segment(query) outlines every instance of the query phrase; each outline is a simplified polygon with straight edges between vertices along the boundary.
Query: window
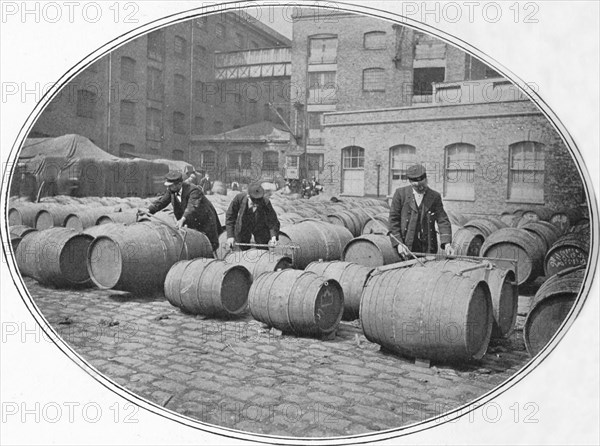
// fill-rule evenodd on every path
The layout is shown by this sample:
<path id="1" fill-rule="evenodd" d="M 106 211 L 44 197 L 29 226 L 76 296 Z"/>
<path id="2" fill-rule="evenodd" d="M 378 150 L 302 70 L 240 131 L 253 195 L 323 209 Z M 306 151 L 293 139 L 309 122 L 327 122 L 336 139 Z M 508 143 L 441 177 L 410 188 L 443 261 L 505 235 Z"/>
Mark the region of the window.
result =
<path id="1" fill-rule="evenodd" d="M 225 39 L 226 37 L 226 29 L 224 25 L 222 24 L 216 24 L 215 29 L 215 36 L 219 39 Z"/>
<path id="2" fill-rule="evenodd" d="M 204 133 L 204 128 L 205 122 L 204 118 L 200 116 L 196 116 L 194 120 L 194 134 L 199 135 L 205 134 Z"/>
<path id="3" fill-rule="evenodd" d="M 194 59 L 198 62 L 206 61 L 207 59 L 207 51 L 205 47 L 201 45 L 197 45 L 195 46 L 194 55 Z"/>
<path id="4" fill-rule="evenodd" d="M 165 53 L 165 38 L 163 30 L 158 30 L 148 34 L 148 46 L 147 50 L 148 58 L 160 61 L 163 61 Z"/>
<path id="5" fill-rule="evenodd" d="M 176 149 L 172 151 L 172 159 L 175 160 L 183 160 L 184 158 L 184 151 L 182 150 Z"/>
<path id="6" fill-rule="evenodd" d="M 386 33 L 381 31 L 377 31 L 373 32 L 369 32 L 364 34 L 364 49 L 385 49 L 386 45 L 385 37 L 386 39 Z"/>
<path id="7" fill-rule="evenodd" d="M 186 133 L 185 122 L 185 114 L 180 112 L 174 112 L 173 115 L 173 129 L 174 133 L 180 134 L 184 134 Z"/>
<path id="8" fill-rule="evenodd" d="M 330 71 L 326 72 L 309 72 L 309 89 L 319 89 L 335 87 L 336 77 L 336 71 Z"/>
<path id="9" fill-rule="evenodd" d="M 77 91 L 77 116 L 81 117 L 90 118 L 95 118 L 95 107 L 97 100 L 97 96 L 94 92 L 87 90 L 82 89 Z"/>
<path id="10" fill-rule="evenodd" d="M 135 153 L 135 146 L 131 144 L 125 143 L 121 143 L 119 146 L 119 157 L 125 158 L 129 158 L 133 157 L 132 153 Z"/>
<path id="11" fill-rule="evenodd" d="M 545 164 L 545 153 L 543 144 L 531 141 L 523 141 L 509 146 L 510 155 L 509 186 L 508 196 L 509 200 L 524 202 L 543 202 L 544 198 Z"/>
<path id="12" fill-rule="evenodd" d="M 363 91 L 385 91 L 385 69 L 381 68 L 371 68 L 363 70 Z"/>
<path id="13" fill-rule="evenodd" d="M 200 163 L 202 170 L 214 170 L 216 166 L 216 156 L 215 152 L 211 150 L 206 150 L 208 151 L 203 151 L 201 152 Z"/>
<path id="14" fill-rule="evenodd" d="M 309 129 L 320 130 L 321 130 L 321 125 L 323 113 L 308 112 L 308 117 Z"/>
<path id="15" fill-rule="evenodd" d="M 417 162 L 416 157 L 416 147 L 409 145 L 398 145 L 390 148 L 390 160 L 391 178 L 392 182 L 397 181 L 401 181 L 403 180 L 402 176 L 406 174 L 406 169 Z"/>
<path id="16" fill-rule="evenodd" d="M 244 39 L 242 35 L 238 33 L 236 33 L 234 39 L 234 44 L 239 48 L 243 48 L 244 46 Z"/>
<path id="17" fill-rule="evenodd" d="M 279 165 L 278 152 L 274 151 L 264 151 L 263 154 L 263 164 L 262 166 L 264 171 L 271 173 L 279 170 Z"/>
<path id="18" fill-rule="evenodd" d="M 174 77 L 174 94 L 177 96 L 184 96 L 185 91 L 185 78 L 184 76 L 179 74 L 175 74 Z"/>
<path id="19" fill-rule="evenodd" d="M 353 146 L 346 148 L 342 151 L 342 164 L 344 169 L 364 169 L 364 149 L 360 147 Z"/>
<path id="20" fill-rule="evenodd" d="M 120 124 L 125 125 L 135 125 L 135 103 L 131 101 L 122 100 L 120 104 Z"/>
<path id="21" fill-rule="evenodd" d="M 158 109 L 152 108 L 147 109 L 147 130 L 146 132 L 148 140 L 158 141 L 162 140 L 163 127 L 162 116 L 162 111 Z"/>
<path id="22" fill-rule="evenodd" d="M 437 82 L 443 82 L 445 77 L 445 68 L 440 67 L 428 68 L 415 68 L 413 71 L 413 95 L 432 95 L 433 91 L 432 83 Z"/>
<path id="23" fill-rule="evenodd" d="M 150 67 L 148 70 L 148 79 L 147 92 L 148 98 L 161 101 L 163 97 L 162 71 L 155 68 Z"/>
<path id="24" fill-rule="evenodd" d="M 308 169 L 313 174 L 317 172 L 322 174 L 324 167 L 324 154 L 307 154 Z"/>
<path id="25" fill-rule="evenodd" d="M 236 169 L 238 170 L 243 169 L 251 169 L 251 152 L 245 152 L 229 152 L 227 155 L 227 169 Z"/>
<path id="26" fill-rule="evenodd" d="M 135 64 L 136 64 L 135 60 L 129 57 L 121 57 L 121 71 L 120 76 L 122 80 L 127 81 L 133 82 L 135 79 Z"/>
<path id="27" fill-rule="evenodd" d="M 213 126 L 213 132 L 217 134 L 223 133 L 223 122 L 221 121 L 214 121 Z"/>
<path id="28" fill-rule="evenodd" d="M 445 148 L 445 170 L 444 185 L 445 197 L 463 200 L 475 200 L 474 178 L 475 170 L 475 146 L 468 144 L 458 143 L 450 145 Z"/>
<path id="29" fill-rule="evenodd" d="M 320 103 L 330 103 L 336 101 L 336 71 L 328 71 L 326 72 L 310 72 L 308 76 L 309 90 L 309 103 L 313 104 Z"/>
<path id="30" fill-rule="evenodd" d="M 196 27 L 202 29 L 206 29 L 206 25 L 208 21 L 208 17 L 200 17 L 195 21 Z"/>
<path id="31" fill-rule="evenodd" d="M 187 55 L 187 43 L 185 38 L 179 36 L 175 36 L 174 41 L 174 50 L 175 56 L 185 59 Z"/>
<path id="32" fill-rule="evenodd" d="M 324 38 L 311 38 L 309 46 L 309 55 L 308 64 L 331 64 L 336 63 L 337 57 L 337 37 L 328 37 Z"/>

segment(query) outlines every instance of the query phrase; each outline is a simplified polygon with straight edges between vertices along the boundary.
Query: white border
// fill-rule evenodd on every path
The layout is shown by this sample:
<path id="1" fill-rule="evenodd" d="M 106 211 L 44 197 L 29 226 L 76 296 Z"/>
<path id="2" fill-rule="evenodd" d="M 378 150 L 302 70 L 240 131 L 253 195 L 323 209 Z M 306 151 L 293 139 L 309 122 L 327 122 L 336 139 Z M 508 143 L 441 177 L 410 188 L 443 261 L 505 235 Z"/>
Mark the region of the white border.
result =
<path id="1" fill-rule="evenodd" d="M 502 20 L 492 25 L 481 20 L 469 24 L 431 23 L 437 27 L 465 40 L 491 55 L 526 81 L 538 83 L 541 96 L 562 120 L 584 155 L 594 189 L 598 192 L 598 3 L 539 2 L 538 24 L 514 23 Z M 422 443 L 441 442 L 450 444 L 513 443 L 596 443 L 598 439 L 598 299 L 597 282 L 583 311 L 551 356 L 524 380 L 495 400 L 506 413 L 497 423 L 486 423 L 477 415 L 474 422 L 448 424 L 418 435 L 394 439 L 393 443 Z M 27 343 L 10 341 L 1 344 L 1 398 L 2 402 L 23 401 L 31 408 L 37 402 L 97 402 L 105 413 L 98 423 L 88 423 L 76 416 L 73 425 L 63 418 L 55 424 L 14 422 L 15 416 L 2 426 L 2 442 L 14 444 L 59 443 L 88 444 L 147 443 L 162 444 L 199 442 L 201 433 L 140 410 L 137 414 L 138 424 L 113 423 L 109 407 L 116 402 L 125 403 L 123 399 L 107 391 L 53 346 L 45 341 L 31 342 L 35 335 L 29 335 Z M 200 4 L 181 3 L 138 2 L 140 24 L 113 23 L 103 20 L 95 24 L 79 21 L 57 24 L 9 21 L 2 23 L 0 72 L 3 85 L 9 82 L 44 85 L 59 77 L 83 57 L 117 35 L 153 19 Z M 0 104 L 1 153 L 3 166 L 21 126 L 34 108 L 33 97 L 18 103 L 10 98 Z M 25 321 L 25 328 L 32 329 L 35 325 L 12 284 L 4 261 L 1 270 L 3 291 L 0 303 L 2 324 Z M 514 423 L 509 408 L 514 402 L 539 404 L 538 424 Z M 402 5 L 388 2 L 370 2 L 367 4 L 400 13 Z M 231 439 L 203 436 L 207 440 L 231 444 Z"/>

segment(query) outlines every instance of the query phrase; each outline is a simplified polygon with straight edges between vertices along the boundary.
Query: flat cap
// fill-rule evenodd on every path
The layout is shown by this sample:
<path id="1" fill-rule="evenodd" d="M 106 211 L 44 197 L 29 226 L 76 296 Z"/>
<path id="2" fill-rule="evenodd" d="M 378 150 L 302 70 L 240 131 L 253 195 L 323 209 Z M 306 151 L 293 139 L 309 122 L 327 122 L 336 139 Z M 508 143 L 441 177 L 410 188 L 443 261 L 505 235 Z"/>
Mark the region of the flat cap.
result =
<path id="1" fill-rule="evenodd" d="M 183 181 L 182 173 L 177 171 L 171 171 L 166 175 L 165 180 L 166 180 L 164 184 L 165 186 L 169 186 Z"/>
<path id="2" fill-rule="evenodd" d="M 403 175 L 403 179 L 407 179 L 410 181 L 420 181 L 425 178 L 426 178 L 426 170 L 424 166 L 420 164 L 410 166 L 407 170 L 406 175 Z"/>
<path id="3" fill-rule="evenodd" d="M 253 199 L 259 199 L 264 197 L 264 192 L 265 194 L 264 188 L 259 183 L 255 183 L 248 186 L 248 195 Z"/>

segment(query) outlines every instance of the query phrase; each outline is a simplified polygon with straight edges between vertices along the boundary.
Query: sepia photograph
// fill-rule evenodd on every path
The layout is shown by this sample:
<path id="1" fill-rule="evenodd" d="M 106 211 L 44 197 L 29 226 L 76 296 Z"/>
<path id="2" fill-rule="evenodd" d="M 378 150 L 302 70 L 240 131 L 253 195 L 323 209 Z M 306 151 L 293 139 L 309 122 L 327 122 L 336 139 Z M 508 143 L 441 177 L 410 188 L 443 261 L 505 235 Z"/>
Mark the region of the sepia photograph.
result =
<path id="1" fill-rule="evenodd" d="M 574 96 L 589 87 L 579 110 L 557 108 L 556 96 L 524 66 L 501 63 L 473 41 L 452 35 L 452 25 L 484 31 L 505 20 L 507 30 L 523 30 L 522 38 L 508 39 L 518 55 L 539 27 L 561 15 L 546 2 L 237 2 L 225 3 L 175 2 L 161 11 L 161 2 L 31 2 L 2 2 L 2 26 L 19 23 L 52 35 L 79 23 L 83 49 L 63 57 L 54 47 L 52 65 L 37 65 L 48 74 L 28 83 L 2 74 L 2 246 L 2 424 L 11 431 L 6 444 L 68 443 L 72 423 L 84 444 L 208 442 L 222 444 L 348 444 L 402 441 L 481 444 L 573 442 L 591 444 L 598 439 L 598 425 L 571 434 L 568 426 L 588 425 L 589 419 L 570 420 L 567 404 L 555 438 L 547 431 L 551 403 L 518 395 L 517 388 L 549 393 L 570 388 L 583 413 L 598 403 L 597 379 L 599 330 L 580 321 L 598 301 L 598 166 L 589 164 L 597 150 L 597 85 L 554 83 Z M 586 81 L 598 72 L 598 4 L 589 2 L 591 63 Z M 53 375 L 59 389 L 72 387 L 75 397 L 45 397 L 47 388 L 17 367 Z M 588 356 L 587 362 L 570 358 L 562 339 L 579 332 L 574 355 Z M 585 61 L 573 67 L 545 60 L 546 70 L 585 70 Z M 31 381 L 33 400 L 20 391 L 19 376 Z M 490 431 L 510 423 L 514 431 L 492 439 Z M 596 135 L 580 141 L 582 122 Z M 3 49 L 19 42 L 3 31 Z M 29 360 L 15 366 L 21 351 Z M 91 428 L 105 432 L 94 439 Z M 28 110 L 17 113 L 19 100 Z"/>

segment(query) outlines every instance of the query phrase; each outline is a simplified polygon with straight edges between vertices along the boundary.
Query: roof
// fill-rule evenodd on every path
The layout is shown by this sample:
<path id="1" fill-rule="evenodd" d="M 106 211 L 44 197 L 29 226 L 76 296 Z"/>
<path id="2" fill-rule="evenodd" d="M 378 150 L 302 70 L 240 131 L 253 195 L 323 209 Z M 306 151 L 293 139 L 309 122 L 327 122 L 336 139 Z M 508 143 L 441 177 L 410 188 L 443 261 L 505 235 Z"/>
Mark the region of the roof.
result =
<path id="1" fill-rule="evenodd" d="M 191 141 L 202 141 L 220 143 L 243 142 L 270 143 L 268 142 L 279 143 L 289 143 L 291 135 L 289 131 L 282 127 L 269 121 L 263 121 L 243 127 L 225 132 L 220 134 L 212 135 L 192 136 Z"/>

